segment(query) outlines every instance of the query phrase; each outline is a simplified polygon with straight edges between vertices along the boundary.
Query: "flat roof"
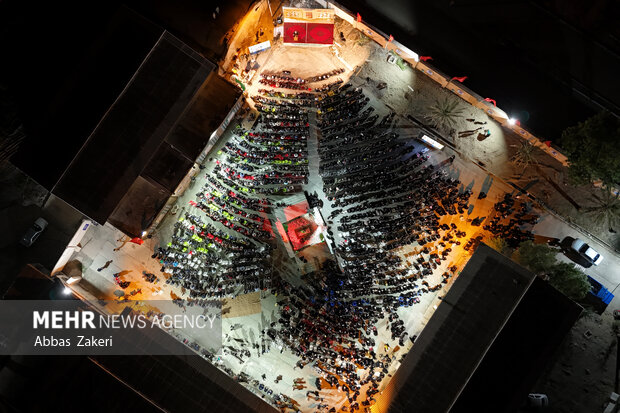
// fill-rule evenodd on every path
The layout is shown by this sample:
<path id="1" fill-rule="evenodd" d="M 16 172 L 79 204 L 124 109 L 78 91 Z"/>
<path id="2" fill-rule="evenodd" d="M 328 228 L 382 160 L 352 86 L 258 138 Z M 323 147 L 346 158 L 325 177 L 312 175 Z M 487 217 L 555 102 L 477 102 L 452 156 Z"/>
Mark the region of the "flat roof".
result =
<path id="1" fill-rule="evenodd" d="M 380 412 L 422 411 L 426 413 L 444 413 L 450 410 L 470 378 L 534 280 L 536 276 L 482 243 L 477 249 L 442 301 L 388 385 L 379 397 L 373 411 Z"/>
<path id="2" fill-rule="evenodd" d="M 17 100 L 27 136 L 11 160 L 18 167 L 47 189 L 51 190 L 111 105 L 123 90 L 164 30 L 133 11 L 114 2 L 89 2 L 83 5 L 52 2 L 34 2 L 26 0 L 12 3 L 12 10 L 7 3 L 7 15 L 18 23 L 7 24 L 6 60 L 15 63 L 2 68 L 3 78 Z"/>
<path id="3" fill-rule="evenodd" d="M 154 156 L 210 73 L 215 69 L 215 65 L 200 56 L 166 31 L 155 44 L 129 83 L 101 120 L 80 151 L 59 180 L 53 192 L 88 216 L 101 224 L 105 223 L 119 203 Z"/>
<path id="4" fill-rule="evenodd" d="M 583 310 L 581 306 L 574 302 L 541 278 L 536 277 L 534 281 L 489 350 L 452 408 L 450 413 L 469 413 L 473 406 L 478 406 L 482 393 L 486 404 L 495 413 L 507 413 L 516 411 L 523 403 L 529 393 L 536 390 L 535 386 L 546 366 L 553 361 L 554 355 Z"/>

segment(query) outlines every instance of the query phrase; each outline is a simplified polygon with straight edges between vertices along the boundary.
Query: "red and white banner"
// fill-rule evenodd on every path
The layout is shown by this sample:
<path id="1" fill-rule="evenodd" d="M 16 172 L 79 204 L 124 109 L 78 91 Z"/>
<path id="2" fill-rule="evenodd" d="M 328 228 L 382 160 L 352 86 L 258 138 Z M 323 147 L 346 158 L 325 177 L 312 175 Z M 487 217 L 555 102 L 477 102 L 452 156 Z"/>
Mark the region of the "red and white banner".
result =
<path id="1" fill-rule="evenodd" d="M 333 44 L 334 18 L 334 9 L 306 9 L 283 7 L 283 39 L 284 43 L 293 44 L 319 44 L 324 45 Z"/>

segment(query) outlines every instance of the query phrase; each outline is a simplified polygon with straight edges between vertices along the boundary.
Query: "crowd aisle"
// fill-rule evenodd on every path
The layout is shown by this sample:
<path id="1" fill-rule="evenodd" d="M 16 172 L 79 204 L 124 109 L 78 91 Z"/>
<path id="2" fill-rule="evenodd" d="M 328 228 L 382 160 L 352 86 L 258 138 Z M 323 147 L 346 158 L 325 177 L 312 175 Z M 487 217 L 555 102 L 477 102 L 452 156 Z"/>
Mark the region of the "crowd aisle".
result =
<path id="1" fill-rule="evenodd" d="M 155 252 L 168 283 L 183 288 L 188 305 L 208 305 L 210 298 L 230 298 L 260 291 L 262 311 L 254 316 L 224 321 L 224 354 L 215 356 L 205 349 L 199 349 L 210 361 L 284 411 L 366 411 L 417 337 L 402 317 L 404 309 L 426 302 L 458 274 L 459 266 L 452 264 L 455 249 L 472 251 L 483 236 L 474 237 L 451 219 L 468 215 L 472 207 L 472 188 L 463 186 L 450 170 L 454 157 L 433 163 L 428 150 L 395 132 L 396 113 L 379 116 L 362 89 L 341 83 L 338 70 L 308 79 L 296 78 L 289 73 L 261 74 L 262 87 L 251 101 L 259 116 L 251 129 L 237 128 L 203 167 L 204 183 L 180 215 L 170 240 Z M 336 241 L 334 255 L 303 281 L 286 273 L 286 267 L 273 264 L 285 260 L 280 239 L 273 233 L 276 212 L 306 190 L 319 191 L 319 198 L 326 200 L 324 211 L 330 238 Z M 525 227 L 536 222 L 531 206 L 508 195 L 496 203 L 493 216 L 468 223 L 482 231 L 506 237 L 512 245 L 532 236 Z M 310 174 L 308 147 L 312 127 L 312 154 L 318 154 L 318 170 Z M 316 80 L 325 86 L 314 90 Z"/>

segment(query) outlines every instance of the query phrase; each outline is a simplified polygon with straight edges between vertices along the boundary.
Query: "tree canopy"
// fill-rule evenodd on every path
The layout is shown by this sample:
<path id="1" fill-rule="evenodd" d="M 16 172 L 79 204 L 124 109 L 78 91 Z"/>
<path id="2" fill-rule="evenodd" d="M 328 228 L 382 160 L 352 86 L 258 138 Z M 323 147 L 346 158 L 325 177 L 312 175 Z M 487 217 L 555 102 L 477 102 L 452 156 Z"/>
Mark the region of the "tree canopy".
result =
<path id="1" fill-rule="evenodd" d="M 604 184 L 609 185 L 620 183 L 620 120 L 608 112 L 602 112 L 578 124 L 568 128 L 562 133 L 561 144 L 564 154 L 568 157 L 569 165 L 569 175 L 575 183 L 587 183 L 598 179 L 602 180 Z"/>
<path id="2" fill-rule="evenodd" d="M 523 241 L 515 252 L 512 257 L 513 260 L 525 267 L 537 275 L 547 273 L 556 263 L 556 257 L 557 251 L 545 244 L 535 244 L 531 241 Z"/>
<path id="3" fill-rule="evenodd" d="M 463 117 L 463 108 L 459 100 L 453 97 L 447 97 L 442 100 L 437 99 L 434 104 L 428 107 L 427 112 L 425 116 L 432 126 L 446 131 L 450 128 L 455 127 L 458 119 L 459 118 Z"/>
<path id="4" fill-rule="evenodd" d="M 602 188 L 600 194 L 600 196 L 594 193 L 592 195 L 595 205 L 588 206 L 584 210 L 585 214 L 592 218 L 594 224 L 611 232 L 620 226 L 620 197 L 614 194 L 607 188 Z"/>
<path id="5" fill-rule="evenodd" d="M 591 286 L 588 281 L 586 275 L 573 264 L 562 262 L 558 262 L 556 258 L 557 251 L 545 244 L 535 244 L 531 241 L 526 241 L 521 243 L 515 252 L 512 257 L 515 261 L 524 266 L 534 273 L 538 275 L 544 274 L 548 276 L 550 284 L 560 291 L 568 297 L 574 300 L 582 300 L 590 290 Z"/>
<path id="6" fill-rule="evenodd" d="M 508 245 L 507 241 L 503 238 L 499 237 L 494 237 L 484 241 L 487 245 L 496 251 L 508 257 L 511 257 L 512 249 Z"/>
<path id="7" fill-rule="evenodd" d="M 541 150 L 527 141 L 523 141 L 510 160 L 515 166 L 523 171 L 530 165 L 536 165 L 538 162 L 536 158 L 537 153 Z"/>
<path id="8" fill-rule="evenodd" d="M 549 277 L 549 283 L 568 297 L 576 301 L 584 298 L 591 288 L 586 275 L 573 264 L 561 262 L 554 265 L 548 273 Z"/>

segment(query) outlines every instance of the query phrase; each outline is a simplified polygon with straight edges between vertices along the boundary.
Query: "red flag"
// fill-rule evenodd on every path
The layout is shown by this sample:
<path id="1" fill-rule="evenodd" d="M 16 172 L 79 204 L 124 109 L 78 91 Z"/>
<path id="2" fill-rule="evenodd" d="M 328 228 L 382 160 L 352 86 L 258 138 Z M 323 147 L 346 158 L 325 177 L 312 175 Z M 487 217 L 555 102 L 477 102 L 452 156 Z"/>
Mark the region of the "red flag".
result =
<path id="1" fill-rule="evenodd" d="M 456 80 L 462 83 L 464 81 L 469 77 L 466 76 L 462 76 L 464 77 L 454 77 L 450 80 Z"/>
<path id="2" fill-rule="evenodd" d="M 490 98 L 485 98 L 484 100 L 488 102 L 493 103 L 494 106 L 496 106 L 496 101 Z"/>
<path id="3" fill-rule="evenodd" d="M 425 62 L 429 60 L 433 60 L 434 59 L 430 56 L 420 56 L 419 59 L 420 61 L 424 61 Z"/>
<path id="4" fill-rule="evenodd" d="M 139 237 L 135 237 L 133 238 L 129 241 L 138 245 L 142 245 L 144 241 L 140 238 Z"/>
<path id="5" fill-rule="evenodd" d="M 389 39 L 388 41 L 391 42 L 395 39 L 394 38 L 392 34 L 391 36 L 390 34 Z"/>
<path id="6" fill-rule="evenodd" d="M 551 147 L 551 142 L 553 141 L 547 140 L 549 141 L 544 141 L 544 144 L 548 146 L 549 147 Z"/>
<path id="7" fill-rule="evenodd" d="M 358 23 L 362 21 L 362 18 L 360 14 L 358 13 L 357 12 L 356 20 Z"/>

